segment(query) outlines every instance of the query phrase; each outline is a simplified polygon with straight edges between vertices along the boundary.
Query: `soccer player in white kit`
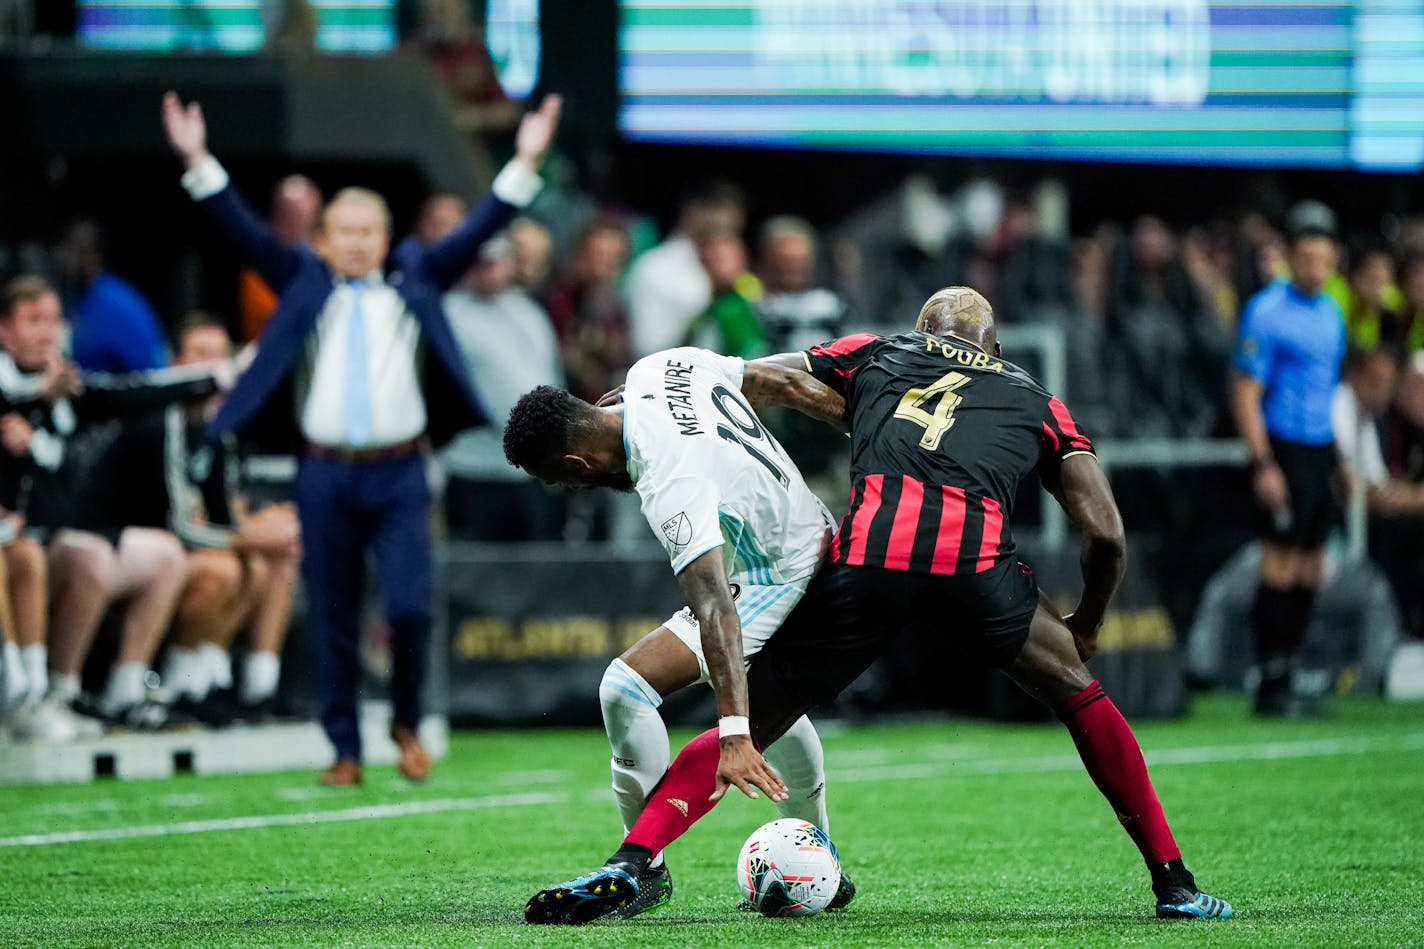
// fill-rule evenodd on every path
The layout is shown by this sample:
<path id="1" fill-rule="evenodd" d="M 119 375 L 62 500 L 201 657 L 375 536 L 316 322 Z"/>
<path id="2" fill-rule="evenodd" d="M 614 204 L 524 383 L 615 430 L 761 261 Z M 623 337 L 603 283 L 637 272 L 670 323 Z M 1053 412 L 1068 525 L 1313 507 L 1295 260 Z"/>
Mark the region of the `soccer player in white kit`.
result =
<path id="1" fill-rule="evenodd" d="M 620 397 L 595 407 L 559 390 L 543 386 L 524 396 L 512 411 L 504 439 L 508 460 L 549 483 L 635 490 L 649 525 L 667 553 L 688 605 L 609 664 L 600 686 L 600 701 L 612 751 L 613 789 L 625 827 L 631 827 L 671 761 L 666 728 L 657 710 L 666 696 L 710 676 L 705 650 L 738 646 L 743 660 L 755 655 L 800 600 L 824 558 L 836 523 L 772 435 L 765 429 L 741 391 L 757 372 L 774 372 L 702 349 L 678 348 L 643 357 L 629 371 Z M 828 831 L 823 754 L 814 726 L 804 716 L 764 754 L 786 784 L 786 799 L 776 802 L 782 816 L 807 820 Z M 638 899 L 618 912 L 625 918 L 666 903 L 671 897 L 672 880 L 659 854 L 639 884 Z M 845 906 L 855 891 L 848 879 L 834 904 Z M 838 417 L 840 406 L 828 406 L 828 413 Z"/>

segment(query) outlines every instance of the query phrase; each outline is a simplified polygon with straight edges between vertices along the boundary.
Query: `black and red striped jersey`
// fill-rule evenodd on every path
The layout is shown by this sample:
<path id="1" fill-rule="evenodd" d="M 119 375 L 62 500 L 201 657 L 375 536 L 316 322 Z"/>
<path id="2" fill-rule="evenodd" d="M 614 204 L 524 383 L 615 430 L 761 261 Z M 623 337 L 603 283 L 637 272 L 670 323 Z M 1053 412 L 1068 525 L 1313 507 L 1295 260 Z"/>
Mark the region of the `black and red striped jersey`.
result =
<path id="1" fill-rule="evenodd" d="M 852 497 L 829 554 L 832 562 L 938 574 L 980 573 L 1013 554 L 1015 547 L 1009 525 L 1013 501 L 1024 477 L 1036 471 L 1049 484 L 1055 483 L 1064 457 L 1094 450 L 1064 405 L 1022 369 L 961 339 L 918 332 L 893 336 L 853 335 L 805 351 L 809 372 L 847 398 L 852 444 Z"/>

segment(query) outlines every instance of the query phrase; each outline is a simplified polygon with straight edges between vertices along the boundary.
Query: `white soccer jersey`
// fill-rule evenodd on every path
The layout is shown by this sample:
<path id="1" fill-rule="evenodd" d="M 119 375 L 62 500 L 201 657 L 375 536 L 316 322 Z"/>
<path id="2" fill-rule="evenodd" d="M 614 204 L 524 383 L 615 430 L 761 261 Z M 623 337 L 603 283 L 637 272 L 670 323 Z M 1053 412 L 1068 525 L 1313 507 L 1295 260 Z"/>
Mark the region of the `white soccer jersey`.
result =
<path id="1" fill-rule="evenodd" d="M 741 394 L 743 360 L 699 349 L 677 348 L 646 356 L 628 371 L 624 393 L 624 436 L 629 472 L 641 501 L 642 511 L 678 573 L 699 556 L 720 545 L 730 582 L 755 586 L 781 586 L 810 578 L 818 568 L 835 523 L 823 504 L 812 493 L 783 449 L 758 419 Z"/>

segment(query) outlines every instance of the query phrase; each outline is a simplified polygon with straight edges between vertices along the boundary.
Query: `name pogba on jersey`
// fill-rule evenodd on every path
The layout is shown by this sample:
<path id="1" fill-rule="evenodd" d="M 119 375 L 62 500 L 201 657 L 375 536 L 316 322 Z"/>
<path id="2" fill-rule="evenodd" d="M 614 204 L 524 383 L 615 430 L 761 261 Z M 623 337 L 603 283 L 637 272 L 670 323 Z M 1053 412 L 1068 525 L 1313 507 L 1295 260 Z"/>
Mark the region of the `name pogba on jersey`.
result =
<path id="1" fill-rule="evenodd" d="M 852 496 L 830 552 L 831 562 L 937 574 L 979 573 L 1013 555 L 1015 546 L 1009 525 L 1014 497 L 1023 478 L 1036 471 L 1047 485 L 1056 484 L 1062 460 L 1076 453 L 1093 453 L 1092 444 L 1064 405 L 1023 370 L 962 339 L 916 332 L 894 336 L 854 335 L 817 346 L 803 353 L 811 375 L 846 397 L 852 444 Z"/>

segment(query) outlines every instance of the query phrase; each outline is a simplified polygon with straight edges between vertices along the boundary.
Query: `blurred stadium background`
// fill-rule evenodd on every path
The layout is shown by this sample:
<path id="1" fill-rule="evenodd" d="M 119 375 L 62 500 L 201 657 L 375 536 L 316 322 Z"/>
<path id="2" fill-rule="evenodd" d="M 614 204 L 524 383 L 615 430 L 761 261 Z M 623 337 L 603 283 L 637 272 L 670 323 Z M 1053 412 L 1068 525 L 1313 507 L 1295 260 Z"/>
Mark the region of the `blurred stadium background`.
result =
<path id="1" fill-rule="evenodd" d="M 1328 291 L 1342 306 L 1353 346 L 1399 354 L 1400 381 L 1378 424 L 1390 479 L 1424 493 L 1424 2 L 1347 2 L 786 0 L 0 0 L 0 278 L 43 273 L 58 282 L 71 311 L 83 296 L 61 261 L 77 220 L 102 226 L 107 268 L 139 290 L 171 337 L 194 310 L 215 314 L 239 343 L 259 342 L 264 309 L 230 249 L 190 206 L 158 125 L 158 99 L 168 88 L 204 103 L 214 149 L 259 209 L 289 175 L 304 174 L 327 195 L 351 183 L 374 187 L 391 201 L 396 236 L 425 227 L 442 194 L 475 200 L 508 154 L 523 103 L 557 91 L 568 104 L 545 189 L 504 241 L 492 243 L 450 307 L 534 307 L 557 343 L 555 372 L 579 395 L 598 396 L 641 354 L 686 340 L 747 356 L 799 347 L 850 331 L 907 329 L 925 296 L 948 283 L 974 285 L 996 305 L 1005 352 L 1063 397 L 1098 444 L 1128 524 L 1131 569 L 1093 668 L 1131 720 L 1186 717 L 1203 689 L 1236 695 L 1252 683 L 1248 614 L 1256 574 L 1247 458 L 1227 405 L 1232 350 L 1244 301 L 1284 273 L 1285 235 L 1303 225 L 1329 229 L 1344 252 Z M 598 680 L 608 660 L 680 605 L 663 553 L 623 498 L 530 493 L 478 438 L 430 465 L 435 484 L 511 500 L 523 517 L 498 521 L 477 504 L 441 520 L 432 683 L 438 752 L 447 731 L 539 725 L 596 725 Z M 1301 689 L 1368 702 L 1424 695 L 1424 503 L 1383 510 L 1358 481 L 1329 546 L 1329 575 L 1308 635 Z M 0 736 L 0 784 L 312 767 L 326 754 L 314 727 L 235 728 L 90 738 L 53 746 Z M 963 665 L 933 642 L 903 641 L 828 713 L 849 720 L 927 714 L 1030 720 L 1042 713 L 1002 678 Z M 1076 541 L 1037 488 L 1022 497 L 1015 529 L 1047 592 L 1070 604 L 1078 589 Z M 772 425 L 836 515 L 848 488 L 844 446 L 787 417 Z M 689 302 L 664 300 L 639 258 L 677 235 L 698 238 L 701 267 Z M 284 721 L 313 707 L 300 591 L 281 667 Z M 244 478 L 255 497 L 283 499 L 293 463 L 250 445 Z M 371 698 L 381 697 L 385 632 L 373 614 L 362 656 Z M 706 721 L 708 696 L 684 695 L 666 711 L 683 725 Z M 87 678 L 100 682 L 114 647 L 101 636 Z M 15 834 L 69 829 L 63 809 Z M 1375 720 L 1357 710 L 1332 727 L 1338 738 Z M 1392 713 L 1385 733 L 1417 734 L 1418 719 Z M 1211 698 L 1217 719 L 1245 709 Z M 478 758 L 479 734 L 452 747 Z M 481 392 L 496 405 L 519 393 Z"/>
<path id="2" fill-rule="evenodd" d="M 156 99 L 168 87 L 205 103 L 215 149 L 259 208 L 281 178 L 300 171 L 328 193 L 355 181 L 386 193 L 402 235 L 436 192 L 476 197 L 508 150 L 519 102 L 556 90 L 570 100 L 556 155 L 508 273 L 485 296 L 521 289 L 550 317 L 571 388 L 595 396 L 638 354 L 690 338 L 726 350 L 713 319 L 698 328 L 633 278 L 637 256 L 681 224 L 699 197 L 728 211 L 739 246 L 710 282 L 757 314 L 758 333 L 732 342 L 744 355 L 803 345 L 840 332 L 903 327 L 936 287 L 965 282 L 988 293 L 1003 321 L 1006 351 L 1062 394 L 1100 444 L 1130 530 L 1134 563 L 1100 671 L 1136 714 L 1184 714 L 1190 683 L 1240 688 L 1250 653 L 1242 636 L 1251 569 L 1249 487 L 1225 398 L 1236 320 L 1245 299 L 1282 273 L 1283 234 L 1300 223 L 1325 224 L 1347 252 L 1332 288 L 1360 341 L 1424 348 L 1424 78 L 1424 14 L 1416 3 L 928 3 L 358 2 L 95 2 L 4 5 L 0 274 L 58 273 L 53 252 L 71 221 L 96 220 L 108 233 L 108 266 L 148 298 L 169 333 L 195 308 L 219 315 L 239 342 L 256 338 L 263 314 L 245 295 L 237 258 L 188 205 L 156 125 Z M 445 598 L 441 680 L 455 721 L 481 724 L 594 723 L 597 671 L 676 602 L 676 591 L 636 515 L 609 498 L 581 498 L 499 536 L 542 543 L 476 543 L 489 528 L 453 529 L 442 551 Z M 1417 588 L 1405 567 L 1371 560 L 1369 518 L 1357 504 L 1332 546 L 1334 573 L 1311 638 L 1311 689 L 1379 693 L 1398 642 L 1420 635 Z M 1030 714 L 994 677 L 949 688 L 919 661 L 935 644 L 909 642 L 846 700 L 859 711 L 942 707 L 944 694 L 977 695 L 970 712 Z M 1056 595 L 1072 598 L 1076 552 L 1062 521 L 1034 490 L 1022 500 L 1019 531 Z M 844 505 L 844 457 L 836 443 L 783 419 L 779 431 L 834 512 Z M 1397 478 L 1420 480 L 1418 384 L 1407 378 L 1382 427 Z M 810 253 L 763 238 L 789 215 L 803 223 Z M 283 459 L 249 459 L 262 490 L 282 494 Z M 292 636 L 284 685 L 302 703 L 303 642 Z"/>

